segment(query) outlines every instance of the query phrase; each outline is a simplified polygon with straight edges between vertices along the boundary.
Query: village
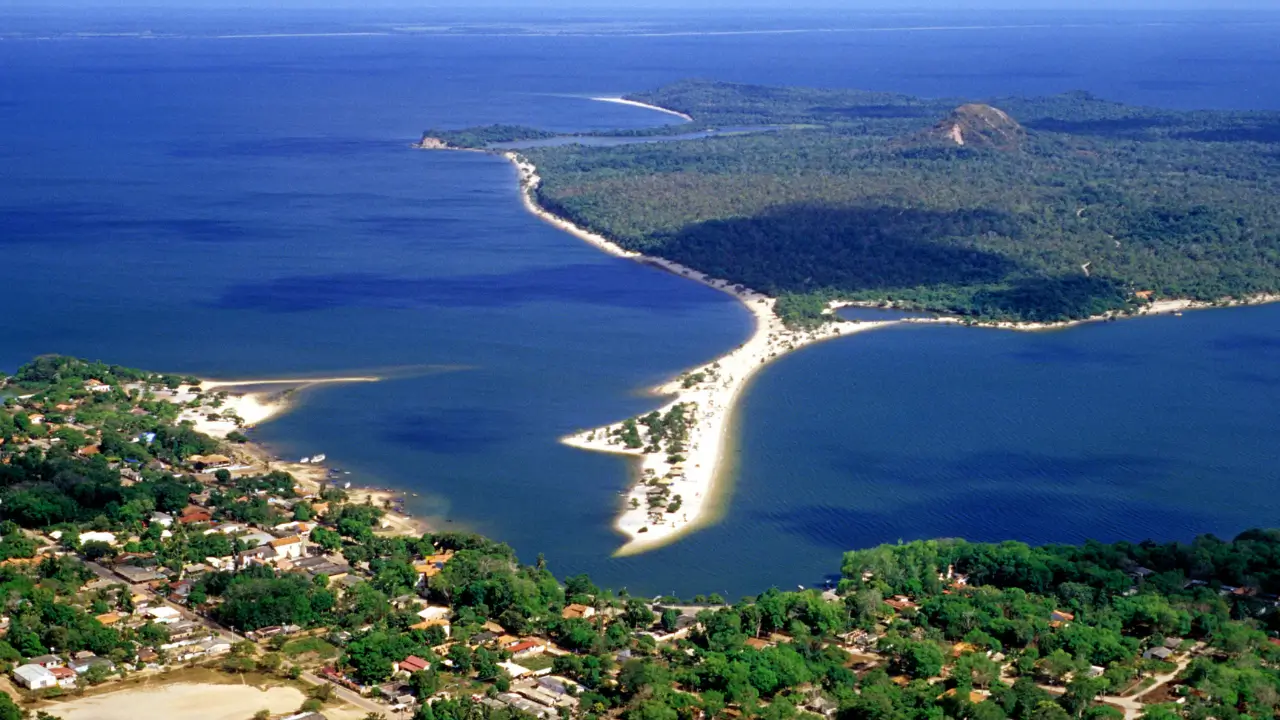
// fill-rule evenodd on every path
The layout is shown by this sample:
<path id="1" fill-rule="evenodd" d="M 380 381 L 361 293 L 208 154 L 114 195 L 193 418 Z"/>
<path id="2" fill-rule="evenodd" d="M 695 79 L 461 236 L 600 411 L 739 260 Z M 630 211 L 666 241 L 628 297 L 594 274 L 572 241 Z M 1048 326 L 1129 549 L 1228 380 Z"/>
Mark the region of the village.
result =
<path id="1" fill-rule="evenodd" d="M 731 605 L 718 596 L 644 599 L 597 588 L 582 576 L 557 581 L 542 564 L 520 565 L 508 546 L 465 533 L 434 533 L 398 513 L 392 501 L 329 484 L 322 468 L 286 465 L 305 473 L 297 478 L 249 442 L 233 394 L 204 392 L 193 382 L 61 359 L 10 378 L 0 404 L 0 589 L 13 598 L 0 619 L 1 692 L 52 717 L 84 698 L 106 701 L 201 671 L 294 692 L 296 707 L 255 713 L 260 720 L 359 720 L 376 717 L 455 720 L 476 706 L 498 717 L 625 717 L 661 697 L 684 708 L 685 716 L 658 714 L 660 720 L 816 715 L 833 720 L 880 682 L 951 708 L 1004 707 L 1027 697 L 1135 720 L 1166 706 L 1214 699 L 1186 680 L 1190 668 L 1229 661 L 1242 650 L 1280 657 L 1280 638 L 1229 623 L 1213 632 L 1150 588 L 1196 595 L 1199 606 L 1271 618 L 1280 600 L 1260 587 L 1178 577 L 1132 563 L 1105 573 L 1113 606 L 1125 607 L 1124 634 L 1081 621 L 1081 605 L 990 586 L 948 563 L 913 581 L 915 544 L 847 553 L 841 585 L 790 593 L 774 591 Z M 644 477 L 644 502 L 655 515 L 678 513 L 680 498 L 669 494 L 695 407 L 678 404 L 612 430 L 607 439 L 667 454 L 670 474 Z M 198 422 L 225 422 L 218 438 L 194 430 Z M 928 552 L 971 552 L 967 547 L 925 543 Z M 954 628 L 945 624 L 952 605 L 965 617 Z M 992 546 L 964 561 L 980 568 Z M 208 702 L 216 710 L 221 686 L 212 684 Z"/>

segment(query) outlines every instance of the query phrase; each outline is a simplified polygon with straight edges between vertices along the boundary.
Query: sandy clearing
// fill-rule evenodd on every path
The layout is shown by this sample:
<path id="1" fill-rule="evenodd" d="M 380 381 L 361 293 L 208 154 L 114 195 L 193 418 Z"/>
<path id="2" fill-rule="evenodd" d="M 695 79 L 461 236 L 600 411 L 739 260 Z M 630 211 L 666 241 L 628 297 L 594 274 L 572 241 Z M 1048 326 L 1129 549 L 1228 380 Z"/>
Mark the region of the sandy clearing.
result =
<path id="1" fill-rule="evenodd" d="M 297 710 L 306 698 L 301 691 L 292 687 L 274 687 L 264 691 L 253 686 L 200 683 L 180 683 L 162 687 L 129 689 L 52 705 L 47 709 L 64 720 L 141 720 L 177 718 L 184 720 L 246 720 L 258 711 L 266 709 L 276 715 Z"/>

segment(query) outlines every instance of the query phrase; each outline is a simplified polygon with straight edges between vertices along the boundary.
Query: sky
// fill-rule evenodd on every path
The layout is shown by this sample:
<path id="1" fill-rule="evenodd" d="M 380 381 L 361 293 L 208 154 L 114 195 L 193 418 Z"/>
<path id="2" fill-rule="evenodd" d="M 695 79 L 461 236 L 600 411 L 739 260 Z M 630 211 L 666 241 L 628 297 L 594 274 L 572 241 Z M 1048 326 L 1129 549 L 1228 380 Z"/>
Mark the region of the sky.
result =
<path id="1" fill-rule="evenodd" d="M 605 11 L 615 8 L 631 10 L 674 8 L 696 10 L 790 9 L 875 10 L 954 10 L 977 9 L 1026 10 L 1070 9 L 1089 10 L 1212 10 L 1227 12 L 1233 10 L 1280 10 L 1280 0 L 24 0 L 6 0 L 5 4 L 37 6 L 49 9 L 57 6 L 106 9 L 136 7 L 184 9 L 250 9 L 363 8 L 367 9 L 386 8 L 422 10 L 461 11 L 471 8 L 516 8 L 527 11 L 541 8 L 586 9 Z"/>

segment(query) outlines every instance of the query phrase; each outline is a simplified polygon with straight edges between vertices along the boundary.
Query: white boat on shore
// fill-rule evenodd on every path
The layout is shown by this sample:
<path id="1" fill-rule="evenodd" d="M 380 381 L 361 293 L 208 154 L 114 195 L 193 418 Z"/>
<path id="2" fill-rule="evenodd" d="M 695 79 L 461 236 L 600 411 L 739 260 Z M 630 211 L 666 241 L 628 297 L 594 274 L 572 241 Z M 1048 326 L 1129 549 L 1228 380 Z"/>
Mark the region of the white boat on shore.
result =
<path id="1" fill-rule="evenodd" d="M 302 457 L 298 462 L 301 464 L 308 464 L 312 462 L 312 458 L 308 456 L 304 457 Z"/>
<path id="2" fill-rule="evenodd" d="M 323 462 L 326 458 L 326 454 L 319 454 L 312 457 L 311 460 L 312 463 L 319 463 Z"/>

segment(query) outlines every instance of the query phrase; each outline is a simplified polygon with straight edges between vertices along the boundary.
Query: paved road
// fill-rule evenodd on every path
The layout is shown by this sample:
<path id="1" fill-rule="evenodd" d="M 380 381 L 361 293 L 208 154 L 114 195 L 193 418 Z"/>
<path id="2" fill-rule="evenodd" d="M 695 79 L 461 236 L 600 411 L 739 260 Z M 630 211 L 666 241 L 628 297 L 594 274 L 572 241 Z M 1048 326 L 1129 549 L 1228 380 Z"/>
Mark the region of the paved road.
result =
<path id="1" fill-rule="evenodd" d="M 390 718 L 397 717 L 386 705 L 375 702 L 339 685 L 332 683 L 310 672 L 303 672 L 300 677 L 305 681 L 313 685 L 320 685 L 329 684 L 333 689 L 334 695 L 345 702 L 368 712 L 383 714 Z"/>

